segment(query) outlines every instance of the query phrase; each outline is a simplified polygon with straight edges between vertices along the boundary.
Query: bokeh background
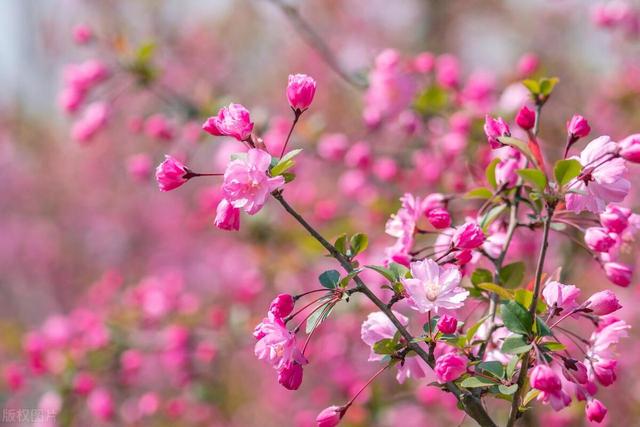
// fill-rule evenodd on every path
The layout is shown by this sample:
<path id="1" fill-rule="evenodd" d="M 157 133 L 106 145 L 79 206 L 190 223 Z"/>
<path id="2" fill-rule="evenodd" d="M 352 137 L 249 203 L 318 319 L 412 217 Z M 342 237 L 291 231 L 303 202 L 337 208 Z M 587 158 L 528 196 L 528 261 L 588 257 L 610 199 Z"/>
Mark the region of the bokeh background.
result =
<path id="1" fill-rule="evenodd" d="M 337 310 L 311 341 L 311 363 L 300 391 L 290 392 L 278 385 L 273 370 L 254 358 L 252 332 L 275 294 L 314 289 L 320 272 L 334 266 L 317 245 L 272 203 L 256 217 L 243 216 L 241 232 L 229 233 L 213 227 L 219 184 L 215 179 L 192 182 L 171 193 L 159 193 L 151 171 L 167 152 L 186 160 L 194 170 L 219 172 L 239 143 L 209 136 L 199 130 L 201 122 L 225 103 L 240 102 L 250 109 L 258 132 L 272 148 L 282 143 L 291 119 L 284 92 L 288 73 L 311 74 L 318 82 L 317 98 L 297 129 L 291 144 L 305 149 L 296 169 L 299 178 L 287 188 L 288 199 L 329 237 L 356 232 L 370 233 L 371 245 L 361 261 L 381 262 L 392 239 L 384 234 L 384 224 L 403 193 L 459 193 L 477 185 L 487 156 L 480 128 L 484 112 L 515 113 L 523 54 L 536 54 L 540 64 L 531 73 L 560 77 L 560 84 L 545 109 L 541 133 L 544 151 L 553 159 L 564 146 L 564 122 L 576 112 L 590 119 L 594 135 L 606 134 L 619 139 L 640 128 L 640 76 L 638 19 L 636 2 L 551 0 L 532 1 L 324 0 L 289 1 L 249 0 L 3 0 L 0 4 L 0 361 L 5 381 L 0 382 L 0 408 L 49 408 L 58 414 L 52 425 L 235 426 L 239 427 L 312 426 L 317 412 L 330 404 L 344 402 L 378 367 L 366 361 L 369 349 L 359 339 L 360 324 L 372 307 L 357 299 Z M 425 98 L 417 116 L 408 114 L 423 89 L 385 93 L 391 100 L 388 117 L 375 127 L 362 118 L 369 102 L 363 88 L 375 74 L 377 56 L 391 47 L 405 64 L 422 52 L 455 55 L 461 68 L 460 89 Z M 428 381 L 397 384 L 392 375 L 377 382 L 348 414 L 345 426 L 415 426 L 470 425 L 449 396 L 425 386 Z M 86 141 L 74 140 L 73 130 L 82 117 L 82 109 L 69 114 L 60 104 L 67 66 L 89 60 L 101 60 L 110 76 L 94 86 L 83 103 L 104 102 L 109 106 L 108 121 Z M 632 337 L 623 345 L 619 381 L 601 394 L 609 408 L 608 425 L 634 425 L 638 419 L 637 345 Z M 588 291 L 612 286 L 579 250 L 558 237 L 552 260 L 565 268 L 566 280 Z M 583 409 L 578 403 L 557 414 L 539 405 L 529 420 L 530 425 L 584 425 Z M 469 112 L 472 129 L 462 141 L 448 139 L 447 117 L 462 110 Z M 636 285 L 618 290 L 625 307 L 620 316 L 635 327 Z M 529 257 L 537 243 L 521 231 L 516 255 Z M 74 31 L 80 23 L 89 27 L 94 35 L 86 45 L 74 41 Z M 323 45 L 351 81 L 341 78 L 322 56 Z M 322 40 L 310 44 L 297 16 Z M 97 393 L 78 392 L 78 381 Z M 627 262 L 634 263 L 638 252 L 630 249 Z M 151 83 L 140 84 L 146 72 Z M 496 403 L 496 415 L 506 408 Z"/>

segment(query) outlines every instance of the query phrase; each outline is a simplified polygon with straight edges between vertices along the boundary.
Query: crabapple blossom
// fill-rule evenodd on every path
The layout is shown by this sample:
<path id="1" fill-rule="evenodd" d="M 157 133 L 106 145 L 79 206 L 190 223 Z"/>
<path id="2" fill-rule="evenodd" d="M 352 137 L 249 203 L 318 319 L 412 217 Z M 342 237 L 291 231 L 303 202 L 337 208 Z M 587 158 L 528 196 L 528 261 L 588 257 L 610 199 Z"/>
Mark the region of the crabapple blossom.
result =
<path id="1" fill-rule="evenodd" d="M 98 102 L 87 106 L 81 118 L 80 118 L 74 123 L 71 131 L 71 135 L 73 139 L 81 143 L 87 143 L 106 125 L 109 115 L 109 107 L 106 103 Z"/>
<path id="2" fill-rule="evenodd" d="M 475 221 L 469 221 L 458 228 L 455 232 L 452 241 L 455 248 L 464 249 L 474 249 L 482 245 L 485 240 L 485 234 Z"/>
<path id="3" fill-rule="evenodd" d="M 250 215 L 254 215 L 261 209 L 270 193 L 284 185 L 284 177 L 280 176 L 273 177 L 269 177 L 267 173 L 271 160 L 271 156 L 264 151 L 259 149 L 250 149 L 245 156 L 237 158 L 229 163 L 224 174 L 224 180 L 222 190 L 225 198 L 233 208 L 242 209 Z"/>
<path id="4" fill-rule="evenodd" d="M 536 113 L 525 105 L 518 112 L 515 118 L 515 120 L 519 127 L 525 130 L 529 130 L 533 128 L 535 123 Z"/>
<path id="5" fill-rule="evenodd" d="M 209 117 L 202 126 L 202 129 L 214 136 L 230 136 L 240 141 L 246 141 L 251 135 L 254 125 L 251 121 L 250 113 L 243 105 L 239 104 L 231 103 L 228 107 L 224 107 L 219 110 L 217 116 Z"/>
<path id="6" fill-rule="evenodd" d="M 591 296 L 587 301 L 588 305 L 587 306 L 595 315 L 602 316 L 610 314 L 622 308 L 616 295 L 612 291 L 608 290 L 604 290 L 596 293 Z"/>
<path id="7" fill-rule="evenodd" d="M 567 131 L 572 137 L 577 138 L 582 138 L 586 137 L 590 133 L 591 129 L 587 120 L 583 117 L 579 115 L 574 115 L 567 123 Z"/>
<path id="8" fill-rule="evenodd" d="M 628 266 L 621 263 L 615 262 L 606 262 L 603 267 L 606 275 L 609 280 L 613 283 L 619 286 L 626 287 L 630 285 L 633 272 Z"/>
<path id="9" fill-rule="evenodd" d="M 255 346 L 255 354 L 258 359 L 264 360 L 272 365 L 276 370 L 281 370 L 291 362 L 296 362 L 301 365 L 307 363 L 305 358 L 297 347 L 296 342 L 295 335 L 287 329 L 282 319 L 269 317 L 264 319 L 261 324 L 258 325 L 254 334 L 257 339 Z"/>
<path id="10" fill-rule="evenodd" d="M 189 171 L 180 161 L 169 155 L 165 155 L 165 159 L 156 169 L 156 179 L 161 191 L 169 191 L 181 186 L 188 180 L 187 175 Z"/>
<path id="11" fill-rule="evenodd" d="M 446 209 L 437 207 L 428 210 L 425 214 L 429 222 L 434 228 L 439 229 L 445 229 L 450 227 L 451 223 L 451 217 L 449 213 Z"/>
<path id="12" fill-rule="evenodd" d="M 334 427 L 338 425 L 344 413 L 343 407 L 334 406 L 330 406 L 321 411 L 318 415 L 316 419 L 317 427 Z"/>
<path id="13" fill-rule="evenodd" d="M 288 361 L 280 370 L 278 376 L 278 382 L 284 387 L 289 390 L 297 390 L 300 386 L 302 382 L 303 374 L 303 369 L 301 364 L 295 361 Z"/>
<path id="14" fill-rule="evenodd" d="M 604 211 L 599 216 L 601 224 L 605 227 L 610 231 L 616 233 L 622 233 L 627 227 L 629 223 L 628 219 L 631 214 L 632 213 L 628 210 L 612 204 L 609 204 Z"/>
<path id="15" fill-rule="evenodd" d="M 627 137 L 619 142 L 619 153 L 621 157 L 628 161 L 635 163 L 640 163 L 640 134 L 635 134 Z"/>
<path id="16" fill-rule="evenodd" d="M 289 104 L 293 109 L 300 112 L 306 110 L 312 102 L 316 91 L 316 81 L 312 78 L 304 74 L 297 74 L 288 76 L 288 84 L 286 92 Z"/>
<path id="17" fill-rule="evenodd" d="M 567 285 L 554 281 L 550 281 L 545 286 L 542 292 L 545 301 L 548 306 L 553 307 L 564 313 L 565 313 L 577 307 L 578 305 L 576 300 L 580 294 L 580 289 L 573 285 Z"/>
<path id="18" fill-rule="evenodd" d="M 588 247 L 592 250 L 596 252 L 606 252 L 616 243 L 615 236 L 611 236 L 609 232 L 605 229 L 600 227 L 589 227 L 585 232 L 585 242 Z"/>
<path id="19" fill-rule="evenodd" d="M 602 422 L 608 411 L 606 407 L 597 399 L 590 399 L 586 405 L 586 416 L 589 421 L 598 423 Z"/>
<path id="20" fill-rule="evenodd" d="M 455 317 L 445 314 L 440 317 L 437 323 L 437 327 L 439 331 L 445 334 L 454 334 L 457 329 L 457 320 Z"/>
<path id="21" fill-rule="evenodd" d="M 280 294 L 272 301 L 269 307 L 269 311 L 274 317 L 279 318 L 284 318 L 289 315 L 293 311 L 295 302 L 294 297 L 289 294 Z"/>
<path id="22" fill-rule="evenodd" d="M 460 287 L 461 274 L 458 268 L 450 266 L 443 267 L 438 265 L 436 262 L 430 259 L 414 262 L 410 264 L 411 270 L 412 278 L 402 278 L 401 280 L 409 297 L 410 307 L 422 313 L 432 311 L 437 313 L 439 309 L 456 309 L 462 307 L 469 292 Z"/>
<path id="23" fill-rule="evenodd" d="M 216 211 L 216 216 L 214 220 L 214 223 L 217 228 L 224 230 L 239 230 L 240 224 L 240 209 L 237 208 L 231 205 L 228 200 L 222 199 L 218 204 Z"/>
<path id="24" fill-rule="evenodd" d="M 559 376 L 549 366 L 542 364 L 538 364 L 530 372 L 529 377 L 531 386 L 534 388 L 544 392 L 553 394 L 561 390 L 562 385 Z"/>
<path id="25" fill-rule="evenodd" d="M 505 137 L 511 136 L 510 128 L 501 116 L 495 119 L 488 114 L 485 118 L 484 131 L 491 148 L 496 149 L 501 147 L 504 145 L 497 139 L 500 137 Z"/>
<path id="26" fill-rule="evenodd" d="M 436 359 L 434 371 L 439 382 L 443 383 L 455 380 L 467 371 L 467 359 L 455 353 L 446 353 Z"/>

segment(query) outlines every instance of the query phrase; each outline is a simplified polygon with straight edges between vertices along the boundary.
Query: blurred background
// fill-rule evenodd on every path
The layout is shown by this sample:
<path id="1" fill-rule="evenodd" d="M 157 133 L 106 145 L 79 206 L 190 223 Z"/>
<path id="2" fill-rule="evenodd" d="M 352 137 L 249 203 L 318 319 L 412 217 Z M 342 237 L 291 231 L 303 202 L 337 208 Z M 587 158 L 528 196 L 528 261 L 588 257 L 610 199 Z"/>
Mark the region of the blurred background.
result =
<path id="1" fill-rule="evenodd" d="M 309 237 L 272 202 L 256 217 L 243 216 L 240 232 L 221 231 L 212 226 L 221 183 L 216 178 L 196 180 L 170 193 L 159 192 L 152 171 L 167 153 L 186 161 L 195 171 L 222 172 L 231 152 L 243 150 L 236 141 L 210 137 L 199 129 L 204 119 L 232 101 L 245 104 L 268 148 L 279 151 L 292 119 L 284 93 L 289 73 L 308 73 L 318 81 L 318 92 L 312 108 L 304 115 L 289 146 L 304 148 L 296 169 L 297 179 L 286 188 L 289 201 L 331 239 L 343 233 L 367 232 L 372 243 L 360 261 L 382 263 L 393 239 L 384 234 L 384 224 L 403 194 L 460 193 L 482 184 L 483 168 L 491 160 L 481 128 L 485 112 L 512 118 L 526 95 L 518 82 L 529 76 L 557 76 L 561 80 L 544 112 L 541 134 L 544 153 L 554 160 L 563 148 L 565 123 L 575 112 L 589 118 L 593 136 L 605 134 L 619 139 L 640 128 L 639 3 L 631 1 L 515 0 L 472 2 L 460 0 L 316 0 L 3 0 L 0 4 L 0 354 L 4 380 L 0 382 L 0 407 L 7 425 L 31 425 L 12 418 L 14 408 L 33 408 L 57 414 L 47 425 L 235 426 L 239 427 L 312 426 L 321 408 L 346 401 L 378 367 L 366 361 L 369 349 L 359 338 L 360 325 L 372 308 L 361 299 L 339 308 L 310 341 L 310 360 L 301 389 L 293 393 L 279 386 L 273 369 L 254 358 L 252 329 L 264 316 L 271 299 L 280 292 L 298 293 L 317 288 L 317 274 L 335 266 Z M 398 384 L 391 374 L 370 388 L 344 419 L 345 426 L 413 426 L 472 425 L 455 408 L 455 400 L 421 380 Z M 623 346 L 619 381 L 601 394 L 609 408 L 608 425 L 633 425 L 638 417 L 635 343 L 631 338 Z M 580 250 L 558 237 L 552 258 L 554 266 L 565 265 L 565 280 L 589 291 L 613 286 Z M 571 426 L 585 424 L 581 403 L 556 413 L 539 404 L 528 422 L 532 425 Z M 620 316 L 635 327 L 635 285 L 617 290 L 625 306 Z M 532 254 L 537 242 L 524 230 L 516 241 L 514 257 Z M 457 69 L 455 81 L 445 81 L 446 65 Z M 634 265 L 638 252 L 629 248 L 625 260 Z M 490 409 L 500 417 L 507 407 L 499 403 Z M 469 129 L 455 133 L 456 117 Z M 372 286 L 380 285 L 378 276 L 370 276 Z M 630 207 L 637 205 L 637 195 L 630 196 Z M 458 222 L 470 212 L 458 211 Z"/>

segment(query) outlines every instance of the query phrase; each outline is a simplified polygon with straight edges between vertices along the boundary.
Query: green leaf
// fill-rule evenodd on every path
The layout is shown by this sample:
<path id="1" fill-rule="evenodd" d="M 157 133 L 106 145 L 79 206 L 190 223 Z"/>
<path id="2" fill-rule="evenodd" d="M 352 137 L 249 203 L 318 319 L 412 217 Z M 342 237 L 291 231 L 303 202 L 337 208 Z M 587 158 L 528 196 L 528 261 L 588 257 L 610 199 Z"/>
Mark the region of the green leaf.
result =
<path id="1" fill-rule="evenodd" d="M 334 245 L 334 247 L 341 253 L 345 255 L 347 254 L 347 236 L 346 234 L 342 234 L 335 240 Z"/>
<path id="2" fill-rule="evenodd" d="M 322 273 L 319 277 L 319 281 L 325 288 L 332 289 L 336 288 L 340 278 L 339 272 L 335 270 L 329 270 Z"/>
<path id="3" fill-rule="evenodd" d="M 506 338 L 505 339 L 501 348 L 501 352 L 508 354 L 519 354 L 524 353 L 532 349 L 532 345 L 528 343 L 523 335 L 515 334 L 517 335 L 511 335 Z"/>
<path id="4" fill-rule="evenodd" d="M 305 330 L 307 334 L 311 333 L 314 329 L 320 325 L 329 315 L 333 309 L 335 305 L 330 306 L 332 307 L 327 308 L 326 304 L 319 308 L 310 315 L 307 321 Z"/>
<path id="5" fill-rule="evenodd" d="M 522 305 L 515 301 L 512 300 L 502 303 L 501 314 L 502 319 L 505 326 L 508 329 L 512 332 L 519 334 L 528 335 L 532 333 L 533 320 L 530 314 Z"/>
<path id="6" fill-rule="evenodd" d="M 290 172 L 285 172 L 281 174 L 284 178 L 285 179 L 285 183 L 287 183 L 291 182 L 295 179 L 296 175 Z"/>
<path id="7" fill-rule="evenodd" d="M 467 342 L 465 337 L 463 336 L 449 335 L 445 335 L 440 338 L 440 340 L 447 342 L 449 345 L 462 349 L 465 347 L 466 342 Z"/>
<path id="8" fill-rule="evenodd" d="M 363 271 L 362 267 L 357 269 L 355 269 L 350 272 L 344 277 L 339 281 L 339 286 L 342 288 L 346 288 L 351 280 L 357 275 Z"/>
<path id="9" fill-rule="evenodd" d="M 409 271 L 406 267 L 400 264 L 393 262 L 389 265 L 389 268 L 394 274 L 398 281 L 400 278 L 404 278 Z"/>
<path id="10" fill-rule="evenodd" d="M 499 379 L 503 378 L 505 374 L 505 368 L 500 362 L 496 361 L 488 361 L 486 362 L 482 362 L 476 365 L 476 370 L 480 370 L 481 372 L 485 372 L 490 374 L 494 376 Z"/>
<path id="11" fill-rule="evenodd" d="M 486 233 L 491 224 L 508 208 L 505 204 L 501 204 L 494 207 L 484 214 L 479 223 L 480 226 L 485 233 Z"/>
<path id="12" fill-rule="evenodd" d="M 276 176 L 280 175 L 295 165 L 294 158 L 302 152 L 302 149 L 294 149 L 285 154 L 274 167 L 270 171 L 272 176 Z"/>
<path id="13" fill-rule="evenodd" d="M 515 371 L 519 358 L 517 357 L 511 357 L 511 358 L 506 368 L 506 378 L 509 379 L 512 377 Z"/>
<path id="14" fill-rule="evenodd" d="M 501 384 L 497 386 L 500 392 L 501 393 L 507 395 L 511 395 L 515 393 L 518 389 L 518 385 L 517 384 L 513 384 L 509 386 L 503 385 Z"/>
<path id="15" fill-rule="evenodd" d="M 514 299 L 528 310 L 529 309 L 533 299 L 533 292 L 525 289 L 517 289 L 514 291 L 515 295 Z M 542 313 L 546 311 L 547 307 L 545 303 L 542 299 L 539 299 L 537 305 L 537 313 Z"/>
<path id="16" fill-rule="evenodd" d="M 547 185 L 547 178 L 545 174 L 541 170 L 537 169 L 529 168 L 531 169 L 523 169 L 516 171 L 525 181 L 533 185 L 533 187 L 541 192 L 543 192 Z"/>
<path id="17" fill-rule="evenodd" d="M 368 236 L 362 233 L 358 233 L 351 237 L 350 242 L 351 256 L 355 256 L 364 251 L 368 246 Z"/>
<path id="18" fill-rule="evenodd" d="M 489 270 L 481 268 L 478 268 L 473 272 L 471 276 L 471 280 L 472 284 L 476 286 L 480 284 L 481 283 L 488 282 L 492 282 L 493 278 L 492 274 Z"/>
<path id="19" fill-rule="evenodd" d="M 397 343 L 392 339 L 387 338 L 376 342 L 373 346 L 374 353 L 379 354 L 384 354 L 389 355 L 395 353 L 397 348 Z"/>
<path id="20" fill-rule="evenodd" d="M 375 271 L 380 274 L 386 279 L 391 282 L 396 282 L 398 279 L 395 272 L 391 270 L 384 267 L 373 265 L 367 265 L 364 267 L 372 270 Z"/>
<path id="21" fill-rule="evenodd" d="M 487 181 L 491 186 L 493 189 L 497 188 L 497 183 L 495 175 L 495 170 L 497 165 L 500 161 L 500 159 L 495 157 L 487 167 L 485 174 Z"/>
<path id="22" fill-rule="evenodd" d="M 525 396 L 523 400 L 522 405 L 525 406 L 529 403 L 540 394 L 540 390 L 535 389 L 531 389 Z"/>
<path id="23" fill-rule="evenodd" d="M 506 300 L 510 300 L 514 298 L 514 296 L 512 292 L 506 289 L 501 286 L 494 283 L 486 282 L 477 285 L 478 288 L 492 292 L 498 295 L 502 298 Z"/>
<path id="24" fill-rule="evenodd" d="M 515 262 L 505 266 L 501 269 L 499 274 L 500 280 L 504 287 L 512 289 L 520 285 L 524 277 L 525 265 L 523 262 Z"/>
<path id="25" fill-rule="evenodd" d="M 548 351 L 554 352 L 555 351 L 562 351 L 566 349 L 567 348 L 564 344 L 557 342 L 552 342 L 546 342 L 541 344 L 540 346 L 543 350 Z"/>
<path id="26" fill-rule="evenodd" d="M 498 137 L 498 141 L 503 144 L 508 145 L 516 149 L 522 153 L 533 165 L 537 165 L 537 163 L 529 148 L 527 143 L 523 141 L 516 138 L 502 136 L 504 137 Z"/>
<path id="27" fill-rule="evenodd" d="M 539 94 L 541 90 L 540 85 L 537 80 L 527 79 L 522 82 L 522 83 L 533 95 L 537 95 Z"/>
<path id="28" fill-rule="evenodd" d="M 472 377 L 467 378 L 460 383 L 461 386 L 467 388 L 471 388 L 484 387 L 491 386 L 496 384 L 496 382 L 484 377 Z"/>
<path id="29" fill-rule="evenodd" d="M 440 316 L 435 316 L 433 317 L 432 317 L 430 322 L 425 323 L 423 326 L 423 330 L 428 333 L 430 332 L 433 333 L 436 329 L 437 323 L 440 318 Z"/>
<path id="30" fill-rule="evenodd" d="M 419 95 L 414 103 L 414 109 L 421 114 L 426 115 L 436 113 L 440 111 L 448 105 L 448 94 L 443 88 L 437 85 L 432 85 Z"/>
<path id="31" fill-rule="evenodd" d="M 483 187 L 479 188 L 473 189 L 467 192 L 463 197 L 466 199 L 491 199 L 493 196 L 493 192 L 487 188 Z"/>
<path id="32" fill-rule="evenodd" d="M 141 63 L 145 63 L 149 62 L 152 58 L 155 52 L 156 48 L 156 44 L 153 42 L 147 42 L 139 46 L 136 52 L 136 60 Z"/>
<path id="33" fill-rule="evenodd" d="M 560 188 L 567 184 L 581 173 L 582 169 L 582 165 L 578 160 L 574 159 L 564 159 L 559 161 L 555 163 L 554 170 L 554 176 L 557 183 Z"/>
<path id="34" fill-rule="evenodd" d="M 471 342 L 473 338 L 482 324 L 489 318 L 489 315 L 485 315 L 487 316 L 484 316 L 468 329 L 464 337 L 467 343 Z"/>
<path id="35" fill-rule="evenodd" d="M 541 336 L 551 336 L 553 335 L 551 330 L 547 324 L 538 316 L 536 316 L 536 335 Z"/>
<path id="36" fill-rule="evenodd" d="M 554 88 L 559 81 L 560 80 L 556 77 L 551 77 L 553 78 L 545 78 L 541 79 L 539 84 L 540 90 L 540 94 L 541 94 L 548 97 L 552 92 Z"/>

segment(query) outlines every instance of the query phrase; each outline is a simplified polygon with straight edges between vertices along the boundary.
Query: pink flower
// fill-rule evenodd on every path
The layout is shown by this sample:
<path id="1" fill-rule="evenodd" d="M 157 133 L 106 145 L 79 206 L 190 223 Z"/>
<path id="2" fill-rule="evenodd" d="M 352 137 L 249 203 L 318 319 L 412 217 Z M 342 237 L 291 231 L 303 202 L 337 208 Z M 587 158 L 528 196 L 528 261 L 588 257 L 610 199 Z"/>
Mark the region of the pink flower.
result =
<path id="1" fill-rule="evenodd" d="M 64 111 L 68 113 L 72 113 L 76 111 L 80 106 L 84 100 L 86 92 L 77 88 L 72 86 L 64 88 L 60 93 L 58 97 L 58 104 Z"/>
<path id="2" fill-rule="evenodd" d="M 511 136 L 509 127 L 502 117 L 495 119 L 487 114 L 485 118 L 484 131 L 491 148 L 496 149 L 501 147 L 504 145 L 497 138 L 505 136 Z"/>
<path id="3" fill-rule="evenodd" d="M 371 312 L 361 326 L 361 338 L 370 348 L 370 352 L 368 361 L 379 361 L 383 359 L 384 355 L 375 353 L 373 347 L 377 342 L 384 339 L 393 338 L 397 331 L 397 329 L 388 317 L 382 312 Z M 408 324 L 408 318 L 393 310 L 393 313 L 404 327 Z"/>
<path id="4" fill-rule="evenodd" d="M 148 154 L 144 153 L 140 153 L 130 156 L 127 160 L 127 170 L 131 176 L 138 180 L 146 180 L 150 175 L 153 168 L 152 160 Z"/>
<path id="5" fill-rule="evenodd" d="M 163 140 L 168 141 L 173 139 L 175 132 L 172 125 L 169 121 L 164 115 L 160 114 L 154 114 L 146 119 L 144 126 L 144 130 L 147 136 L 159 140 Z"/>
<path id="6" fill-rule="evenodd" d="M 501 186 L 505 185 L 508 189 L 514 187 L 517 183 L 519 176 L 516 171 L 525 167 L 527 161 L 525 157 L 516 150 L 509 148 L 505 157 L 496 165 L 495 172 L 496 183 Z"/>
<path id="7" fill-rule="evenodd" d="M 338 161 L 342 160 L 349 147 L 349 141 L 344 134 L 335 133 L 337 134 L 327 134 L 321 137 L 318 143 L 317 150 L 320 157 L 327 160 Z"/>
<path id="8" fill-rule="evenodd" d="M 555 281 L 551 281 L 546 284 L 542 292 L 543 297 L 548 306 L 557 308 L 561 311 L 569 311 L 577 307 L 576 299 L 580 294 L 580 289 L 572 285 L 565 285 Z"/>
<path id="9" fill-rule="evenodd" d="M 590 133 L 591 129 L 589 125 L 587 120 L 583 117 L 579 115 L 574 115 L 571 120 L 566 123 L 567 131 L 571 136 L 573 138 L 581 138 L 586 137 Z"/>
<path id="10" fill-rule="evenodd" d="M 597 399 L 592 399 L 588 401 L 585 409 L 587 418 L 589 421 L 598 423 L 602 422 L 608 411 L 606 407 Z"/>
<path id="11" fill-rule="evenodd" d="M 293 311 L 295 302 L 294 298 L 289 294 L 280 294 L 270 303 L 269 311 L 274 317 L 279 318 L 284 318 L 288 316 Z"/>
<path id="12" fill-rule="evenodd" d="M 626 171 L 624 158 L 612 158 L 617 145 L 607 136 L 602 136 L 590 142 L 582 152 L 578 160 L 583 166 L 583 173 L 568 185 L 574 191 L 566 196 L 566 204 L 568 209 L 578 213 L 585 210 L 600 214 L 609 202 L 622 202 L 630 190 L 630 182 L 623 177 Z"/>
<path id="13" fill-rule="evenodd" d="M 316 419 L 317 427 L 334 427 L 338 425 L 344 413 L 344 408 L 340 407 L 334 405 L 324 409 L 318 415 Z"/>
<path id="14" fill-rule="evenodd" d="M 527 53 L 522 56 L 519 60 L 517 65 L 517 69 L 520 76 L 525 77 L 532 75 L 538 68 L 540 63 L 538 56 L 532 53 Z"/>
<path id="15" fill-rule="evenodd" d="M 624 321 L 609 317 L 606 317 L 607 322 L 592 334 L 590 338 L 591 345 L 588 351 L 588 355 L 592 358 L 599 358 L 599 359 L 612 357 L 613 353 L 611 347 L 618 344 L 620 339 L 628 336 L 628 329 L 631 327 Z M 601 320 L 601 326 L 603 323 Z"/>
<path id="16" fill-rule="evenodd" d="M 575 360 L 573 366 L 566 364 L 563 368 L 563 373 L 566 379 L 571 382 L 579 384 L 586 384 L 588 381 L 588 371 L 584 363 Z"/>
<path id="17" fill-rule="evenodd" d="M 247 140 L 251 135 L 254 125 L 251 121 L 250 114 L 246 108 L 240 104 L 231 103 L 228 107 L 224 107 L 220 109 L 217 116 L 208 118 L 202 127 L 205 131 L 215 136 L 230 136 L 235 138 L 240 141 Z"/>
<path id="18" fill-rule="evenodd" d="M 83 143 L 87 143 L 106 125 L 109 114 L 109 108 L 107 104 L 102 102 L 96 102 L 87 106 L 82 117 L 73 124 L 71 131 L 72 138 L 77 141 Z"/>
<path id="19" fill-rule="evenodd" d="M 369 167 L 372 161 L 372 156 L 370 144 L 364 141 L 360 141 L 355 143 L 354 143 L 345 155 L 344 161 L 347 166 L 353 168 L 360 168 L 365 169 Z"/>
<path id="20" fill-rule="evenodd" d="M 422 52 L 415 57 L 413 61 L 413 66 L 416 71 L 421 73 L 425 73 L 425 74 L 430 72 L 434 70 L 435 64 L 435 58 L 433 54 L 429 52 Z"/>
<path id="21" fill-rule="evenodd" d="M 622 233 L 627 227 L 629 223 L 629 218 L 631 214 L 630 210 L 611 204 L 609 204 L 604 212 L 600 214 L 600 223 L 610 231 L 616 233 Z"/>
<path id="22" fill-rule="evenodd" d="M 87 395 L 94 389 L 95 385 L 95 381 L 94 377 L 90 374 L 85 372 L 80 372 L 74 377 L 73 381 L 72 388 L 74 392 L 80 395 Z"/>
<path id="23" fill-rule="evenodd" d="M 621 263 L 615 262 L 606 262 L 603 267 L 606 275 L 609 280 L 613 283 L 619 286 L 623 287 L 627 287 L 631 282 L 632 275 L 633 273 L 630 267 Z"/>
<path id="24" fill-rule="evenodd" d="M 518 112 L 515 118 L 516 123 L 524 130 L 528 130 L 532 129 L 535 123 L 536 113 L 532 110 L 527 107 L 528 106 L 523 106 Z"/>
<path id="25" fill-rule="evenodd" d="M 224 175 L 224 182 L 222 188 L 225 197 L 233 207 L 242 209 L 249 214 L 253 215 L 261 209 L 270 193 L 284 185 L 284 177 L 280 176 L 274 177 L 269 177 L 266 173 L 270 165 L 271 160 L 271 156 L 264 151 L 257 149 L 250 149 L 246 155 L 231 161 L 228 165 Z"/>
<path id="26" fill-rule="evenodd" d="M 615 371 L 617 365 L 617 361 L 612 359 L 598 359 L 591 362 L 591 366 L 595 377 L 601 385 L 606 387 L 614 383 L 617 378 Z"/>
<path id="27" fill-rule="evenodd" d="M 409 297 L 409 305 L 414 309 L 422 313 L 433 311 L 437 313 L 439 308 L 450 309 L 456 309 L 462 307 L 464 301 L 470 293 L 459 286 L 461 279 L 461 274 L 458 268 L 450 266 L 444 267 L 439 266 L 436 262 L 430 259 L 414 262 L 410 264 L 412 278 L 402 278 L 401 280 Z"/>
<path id="28" fill-rule="evenodd" d="M 289 363 L 294 361 L 302 365 L 308 363 L 296 345 L 295 334 L 288 330 L 281 319 L 268 317 L 264 319 L 262 323 L 257 327 L 254 334 L 258 339 L 254 349 L 255 354 L 258 359 L 266 361 L 272 365 L 275 369 L 279 370 Z"/>
<path id="29" fill-rule="evenodd" d="M 454 89 L 460 84 L 460 67 L 458 59 L 454 55 L 448 54 L 443 54 L 438 57 L 436 63 L 436 81 L 442 86 L 449 89 Z"/>
<path id="30" fill-rule="evenodd" d="M 437 207 L 436 208 L 430 209 L 426 212 L 427 219 L 432 226 L 437 229 L 444 229 L 450 227 L 451 223 L 451 217 L 449 213 L 446 209 Z"/>
<path id="31" fill-rule="evenodd" d="M 239 230 L 240 222 L 240 210 L 229 203 L 226 199 L 222 199 L 218 204 L 216 211 L 216 216 L 214 221 L 214 225 L 218 228 L 224 230 Z"/>
<path id="32" fill-rule="evenodd" d="M 619 142 L 620 154 L 625 160 L 635 163 L 640 163 L 640 134 L 634 134 L 627 137 Z"/>
<path id="33" fill-rule="evenodd" d="M 302 112 L 308 108 L 312 102 L 316 91 L 316 81 L 312 78 L 304 74 L 297 74 L 288 76 L 288 84 L 286 94 L 291 107 L 298 112 Z"/>
<path id="34" fill-rule="evenodd" d="M 455 380 L 467 371 L 467 359 L 454 353 L 447 353 L 437 358 L 434 370 L 439 383 L 444 383 Z"/>
<path id="35" fill-rule="evenodd" d="M 284 387 L 289 390 L 296 390 L 300 387 L 303 377 L 303 370 L 302 365 L 295 361 L 290 361 L 285 364 L 279 372 L 278 377 L 278 382 Z"/>
<path id="36" fill-rule="evenodd" d="M 114 409 L 114 404 L 111 396 L 107 390 L 101 388 L 93 391 L 89 396 L 87 400 L 87 404 L 92 415 L 98 419 L 104 421 L 109 421 L 113 417 Z"/>
<path id="37" fill-rule="evenodd" d="M 553 369 L 548 366 L 543 364 L 539 364 L 532 369 L 529 374 L 531 386 L 534 388 L 544 392 L 554 394 L 560 391 L 562 387 L 562 384 L 560 378 Z"/>
<path id="38" fill-rule="evenodd" d="M 612 291 L 608 290 L 604 290 L 596 293 L 591 296 L 587 301 L 588 305 L 587 306 L 595 315 L 602 316 L 610 314 L 622 308 L 616 295 Z"/>
<path id="39" fill-rule="evenodd" d="M 437 322 L 437 326 L 438 330 L 444 334 L 452 334 L 456 332 L 457 328 L 457 320 L 455 317 L 444 314 Z"/>
<path id="40" fill-rule="evenodd" d="M 610 234 L 605 228 L 597 227 L 590 227 L 585 231 L 585 235 L 584 237 L 586 245 L 592 250 L 596 252 L 607 252 L 616 242 L 615 236 L 610 235 Z"/>
<path id="41" fill-rule="evenodd" d="M 170 191 L 184 184 L 188 180 L 187 176 L 189 171 L 181 162 L 169 155 L 165 155 L 165 159 L 156 169 L 156 179 L 161 191 Z"/>
<path id="42" fill-rule="evenodd" d="M 485 237 L 484 233 L 477 223 L 470 221 L 464 224 L 455 231 L 452 241 L 455 247 L 461 249 L 474 249 L 480 246 L 484 243 Z"/>
<path id="43" fill-rule="evenodd" d="M 88 26 L 84 24 L 77 24 L 73 29 L 73 37 L 75 44 L 82 45 L 87 43 L 93 38 L 93 34 L 92 29 Z"/>

